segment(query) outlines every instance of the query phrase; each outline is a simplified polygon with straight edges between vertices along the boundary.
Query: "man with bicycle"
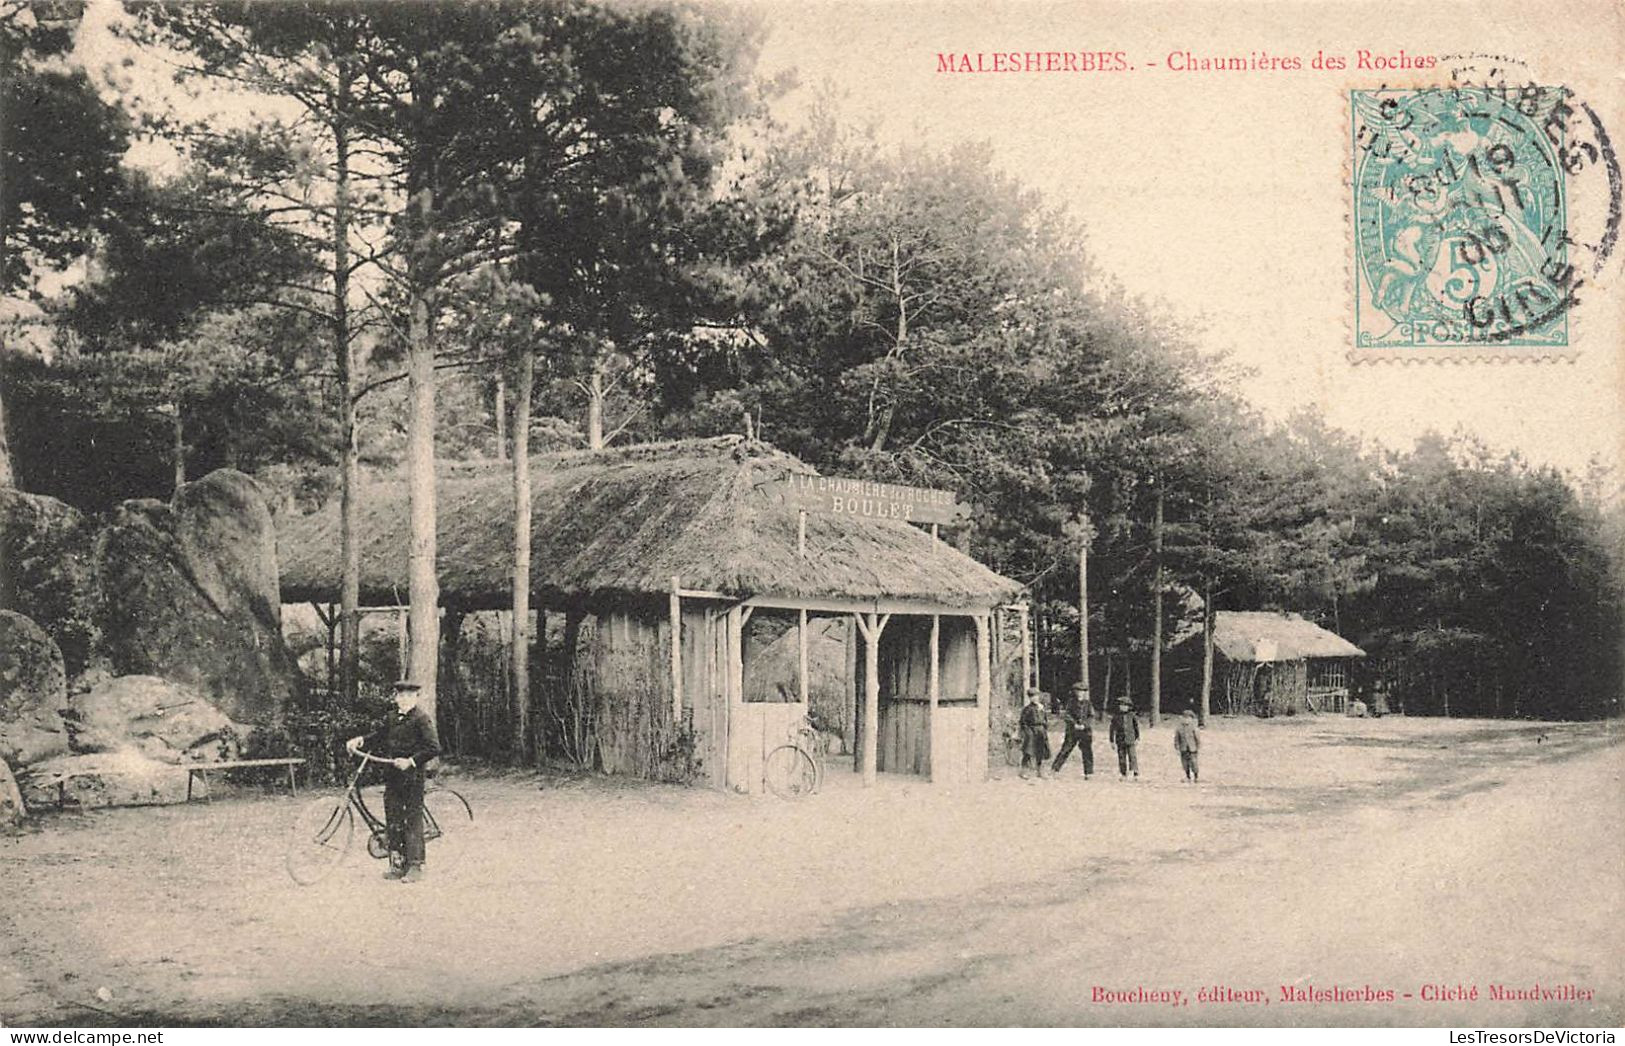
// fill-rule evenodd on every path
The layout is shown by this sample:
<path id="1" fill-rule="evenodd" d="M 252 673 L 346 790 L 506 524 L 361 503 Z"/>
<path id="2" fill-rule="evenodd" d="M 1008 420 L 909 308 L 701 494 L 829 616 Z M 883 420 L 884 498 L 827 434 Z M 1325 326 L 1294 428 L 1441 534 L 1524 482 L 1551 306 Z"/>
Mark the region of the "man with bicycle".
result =
<path id="1" fill-rule="evenodd" d="M 384 878 L 413 882 L 422 878 L 425 852 L 423 803 L 426 766 L 441 753 L 437 730 L 431 717 L 418 704 L 420 685 L 408 679 L 394 683 L 395 708 L 378 731 L 348 740 L 346 747 L 352 753 L 362 748 L 389 761 L 385 776 L 384 800 L 390 867 Z"/>

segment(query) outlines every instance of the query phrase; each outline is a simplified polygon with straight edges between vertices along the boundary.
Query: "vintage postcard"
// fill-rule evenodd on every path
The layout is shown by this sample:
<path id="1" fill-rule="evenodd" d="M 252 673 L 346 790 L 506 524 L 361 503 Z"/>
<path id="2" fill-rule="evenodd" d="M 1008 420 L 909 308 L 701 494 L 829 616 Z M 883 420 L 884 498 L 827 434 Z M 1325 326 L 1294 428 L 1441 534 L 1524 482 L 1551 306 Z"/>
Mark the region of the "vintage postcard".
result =
<path id="1" fill-rule="evenodd" d="M 1610 1043 L 1625 1020 L 1625 246 L 1625 8 L 1613 0 L 1429 2 L 560 0 L 308 4 L 3 0 L 5 293 L 0 332 L 0 1024 L 15 1028 L 938 1027 L 1540 1029 Z"/>

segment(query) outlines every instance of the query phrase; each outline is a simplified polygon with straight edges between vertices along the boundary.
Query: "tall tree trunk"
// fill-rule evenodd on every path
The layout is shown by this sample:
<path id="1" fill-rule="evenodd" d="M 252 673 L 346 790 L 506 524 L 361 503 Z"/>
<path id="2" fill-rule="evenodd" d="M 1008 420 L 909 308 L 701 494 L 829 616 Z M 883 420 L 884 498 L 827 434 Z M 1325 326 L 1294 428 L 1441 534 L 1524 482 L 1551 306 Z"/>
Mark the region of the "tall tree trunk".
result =
<path id="1" fill-rule="evenodd" d="M 173 477 L 173 488 L 172 499 L 178 496 L 180 490 L 186 481 L 184 423 L 180 402 L 178 398 L 168 405 L 170 409 L 172 440 Z"/>
<path id="2" fill-rule="evenodd" d="M 350 221 L 350 145 L 348 121 L 353 72 L 347 53 L 340 58 L 332 105 L 332 128 L 335 146 L 335 198 L 332 237 L 334 265 L 333 300 L 333 348 L 340 394 L 341 482 L 340 531 L 341 559 L 339 687 L 344 707 L 354 708 L 358 698 L 360 611 L 359 605 L 360 553 L 358 538 L 360 467 L 357 423 L 355 362 L 348 308 L 350 257 L 348 241 Z"/>
<path id="3" fill-rule="evenodd" d="M 496 430 L 496 457 L 499 461 L 507 459 L 507 386 L 505 374 L 499 374 L 494 395 L 494 414 Z"/>
<path id="4" fill-rule="evenodd" d="M 0 389 L 0 489 L 12 487 L 15 483 L 14 474 L 9 456 L 9 446 L 7 437 L 3 399 L 3 389 Z"/>
<path id="5" fill-rule="evenodd" d="M 1199 724 L 1205 726 L 1210 714 L 1213 665 L 1214 655 L 1214 629 L 1215 619 L 1212 604 L 1212 586 L 1211 579 L 1205 587 L 1204 598 L 1203 642 L 1203 663 L 1200 702 L 1198 712 Z"/>
<path id="6" fill-rule="evenodd" d="M 1092 701 L 1089 692 L 1090 683 L 1089 670 L 1088 600 L 1087 585 L 1087 561 L 1090 538 L 1088 521 L 1085 519 L 1079 550 L 1078 582 L 1080 591 L 1079 600 L 1079 654 L 1080 658 L 1079 681 L 1083 689 L 1085 699 Z"/>
<path id="7" fill-rule="evenodd" d="M 909 333 L 909 315 L 908 300 L 902 280 L 902 265 L 899 246 L 894 237 L 892 244 L 891 290 L 897 310 L 892 356 L 900 361 Z M 879 452 L 884 448 L 894 424 L 896 412 L 895 398 L 889 398 L 874 426 L 870 447 L 871 452 Z"/>
<path id="8" fill-rule="evenodd" d="M 1161 703 L 1161 665 L 1163 641 L 1163 599 L 1164 577 L 1163 547 L 1164 505 L 1164 487 L 1158 478 L 1153 535 L 1154 574 L 1153 587 L 1153 634 L 1150 661 L 1150 726 L 1155 727 L 1160 723 Z"/>
<path id="9" fill-rule="evenodd" d="M 425 272 L 408 272 L 411 293 L 408 341 L 409 420 L 408 429 L 408 479 L 410 526 L 409 579 L 410 678 L 422 687 L 420 702 L 433 716 L 437 675 L 439 590 L 436 569 L 437 533 L 435 461 L 434 449 L 435 401 L 434 348 Z M 421 189 L 414 202 L 419 207 L 423 230 L 429 228 L 433 209 L 432 190 Z M 422 262 L 413 249 L 411 267 L 421 270 Z"/>
<path id="10" fill-rule="evenodd" d="M 594 352 L 589 379 L 587 411 L 587 442 L 589 450 L 600 450 L 604 447 L 603 424 L 605 392 L 604 388 L 603 357 L 601 352 Z"/>
<path id="11" fill-rule="evenodd" d="M 1133 687 L 1132 652 L 1132 647 L 1126 645 L 1123 661 L 1124 693 L 1125 698 L 1132 704 L 1134 703 Z"/>
<path id="12" fill-rule="evenodd" d="M 534 356 L 529 346 L 520 347 L 514 405 L 512 470 L 515 514 L 512 576 L 511 695 L 514 752 L 521 761 L 528 756 L 530 745 L 530 619 L 532 514 L 528 446 L 534 366 Z"/>
<path id="13" fill-rule="evenodd" d="M 337 645 L 336 630 L 338 626 L 337 608 L 329 602 L 324 610 L 322 604 L 312 602 L 312 605 L 327 631 L 326 648 L 326 707 L 331 709 L 333 705 L 333 689 L 337 675 Z"/>

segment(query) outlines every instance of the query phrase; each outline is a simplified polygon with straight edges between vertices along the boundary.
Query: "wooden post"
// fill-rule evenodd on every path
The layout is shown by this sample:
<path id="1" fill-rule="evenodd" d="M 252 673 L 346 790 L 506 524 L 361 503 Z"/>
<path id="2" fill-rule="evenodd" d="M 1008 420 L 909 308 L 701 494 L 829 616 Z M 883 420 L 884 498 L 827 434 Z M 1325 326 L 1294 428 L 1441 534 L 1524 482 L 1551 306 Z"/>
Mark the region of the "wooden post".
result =
<path id="1" fill-rule="evenodd" d="M 928 686 L 928 728 L 929 778 L 933 781 L 939 780 L 938 749 L 939 735 L 937 714 L 940 697 L 940 615 L 932 614 L 929 647 Z"/>
<path id="2" fill-rule="evenodd" d="M 727 656 L 725 687 L 728 710 L 728 745 L 729 785 L 736 788 L 743 783 L 748 790 L 755 791 L 761 781 L 747 781 L 746 776 L 747 759 L 735 760 L 734 739 L 739 729 L 743 689 L 743 672 L 742 651 L 744 615 L 741 606 L 733 605 L 727 612 L 726 644 Z"/>
<path id="3" fill-rule="evenodd" d="M 681 646 L 681 615 L 680 578 L 674 575 L 671 579 L 671 589 L 669 599 L 669 608 L 671 635 L 670 648 L 670 662 L 672 677 L 672 711 L 674 728 L 680 726 L 682 721 L 683 689 Z"/>
<path id="4" fill-rule="evenodd" d="M 328 707 L 342 706 L 342 702 L 334 699 L 336 695 L 342 693 L 342 689 L 337 680 L 337 641 L 336 630 L 339 624 L 340 613 L 338 608 L 330 604 L 325 612 L 322 604 L 313 601 L 311 605 L 327 631 L 326 652 L 326 700 L 324 704 Z"/>
<path id="5" fill-rule="evenodd" d="M 1020 604 L 1018 617 L 1021 631 L 1021 646 L 1023 675 L 1022 692 L 1018 697 L 1019 703 L 1025 704 L 1025 690 L 1037 686 L 1032 665 L 1032 647 L 1028 604 Z"/>
<path id="6" fill-rule="evenodd" d="M 804 706 L 809 703 L 810 689 L 808 675 L 808 643 L 807 628 L 808 618 L 807 611 L 803 608 L 798 611 L 798 666 L 799 696 L 800 701 Z"/>
<path id="7" fill-rule="evenodd" d="M 972 755 L 984 763 L 984 777 L 987 743 L 988 717 L 990 713 L 991 681 L 991 642 L 990 615 L 983 614 L 975 617 L 977 653 L 976 716 L 977 731 L 976 742 Z"/>
<path id="8" fill-rule="evenodd" d="M 863 715 L 863 733 L 861 759 L 863 786 L 872 787 L 877 781 L 879 673 L 878 647 L 883 630 L 891 615 L 857 614 L 858 625 L 865 638 L 865 689 Z"/>
<path id="9" fill-rule="evenodd" d="M 868 645 L 868 633 L 861 613 L 853 612 L 848 623 L 847 692 L 853 704 L 850 719 L 854 732 L 850 747 L 854 755 L 853 764 L 854 772 L 861 775 L 863 771 L 864 702 L 857 689 L 858 673 L 861 669 L 856 641 L 861 638 L 866 649 Z"/>

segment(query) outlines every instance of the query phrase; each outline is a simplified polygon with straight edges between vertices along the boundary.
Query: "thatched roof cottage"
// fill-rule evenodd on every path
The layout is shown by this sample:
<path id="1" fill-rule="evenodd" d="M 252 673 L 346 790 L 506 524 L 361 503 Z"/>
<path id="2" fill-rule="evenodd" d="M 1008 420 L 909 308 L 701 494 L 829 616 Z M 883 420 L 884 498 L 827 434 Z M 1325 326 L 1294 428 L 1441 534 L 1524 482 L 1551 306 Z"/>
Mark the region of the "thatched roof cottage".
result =
<path id="1" fill-rule="evenodd" d="M 1349 641 L 1295 613 L 1256 611 L 1216 611 L 1214 615 L 1215 678 L 1222 708 L 1232 713 L 1251 712 L 1264 715 L 1343 711 L 1349 696 L 1347 668 L 1351 659 L 1364 658 L 1365 652 Z M 1199 631 L 1182 643 L 1187 657 L 1199 659 L 1202 639 Z"/>
<path id="2" fill-rule="evenodd" d="M 794 631 L 804 652 L 809 634 L 827 638 L 836 622 L 846 629 L 851 702 L 840 732 L 853 743 L 866 781 L 878 771 L 924 774 L 936 780 L 978 778 L 985 773 L 993 610 L 1020 594 L 1021 587 L 904 520 L 804 514 L 782 498 L 783 481 L 812 471 L 791 456 L 737 436 L 540 457 L 533 465 L 532 592 L 538 607 L 591 616 L 590 640 L 578 648 L 572 676 L 594 716 L 598 762 L 611 771 L 648 774 L 678 740 L 692 745 L 704 776 L 717 785 L 751 792 L 762 786 L 762 758 L 790 735 L 808 710 L 809 669 L 803 653 L 796 678 L 780 686 L 745 686 L 750 661 Z M 512 492 L 506 464 L 446 467 L 438 482 L 438 570 L 443 606 L 464 611 L 507 607 L 511 574 Z M 398 606 L 407 590 L 408 510 L 404 480 L 366 484 L 361 495 L 361 582 L 363 606 Z M 340 577 L 336 504 L 315 513 L 278 522 L 283 601 L 334 602 Z"/>

